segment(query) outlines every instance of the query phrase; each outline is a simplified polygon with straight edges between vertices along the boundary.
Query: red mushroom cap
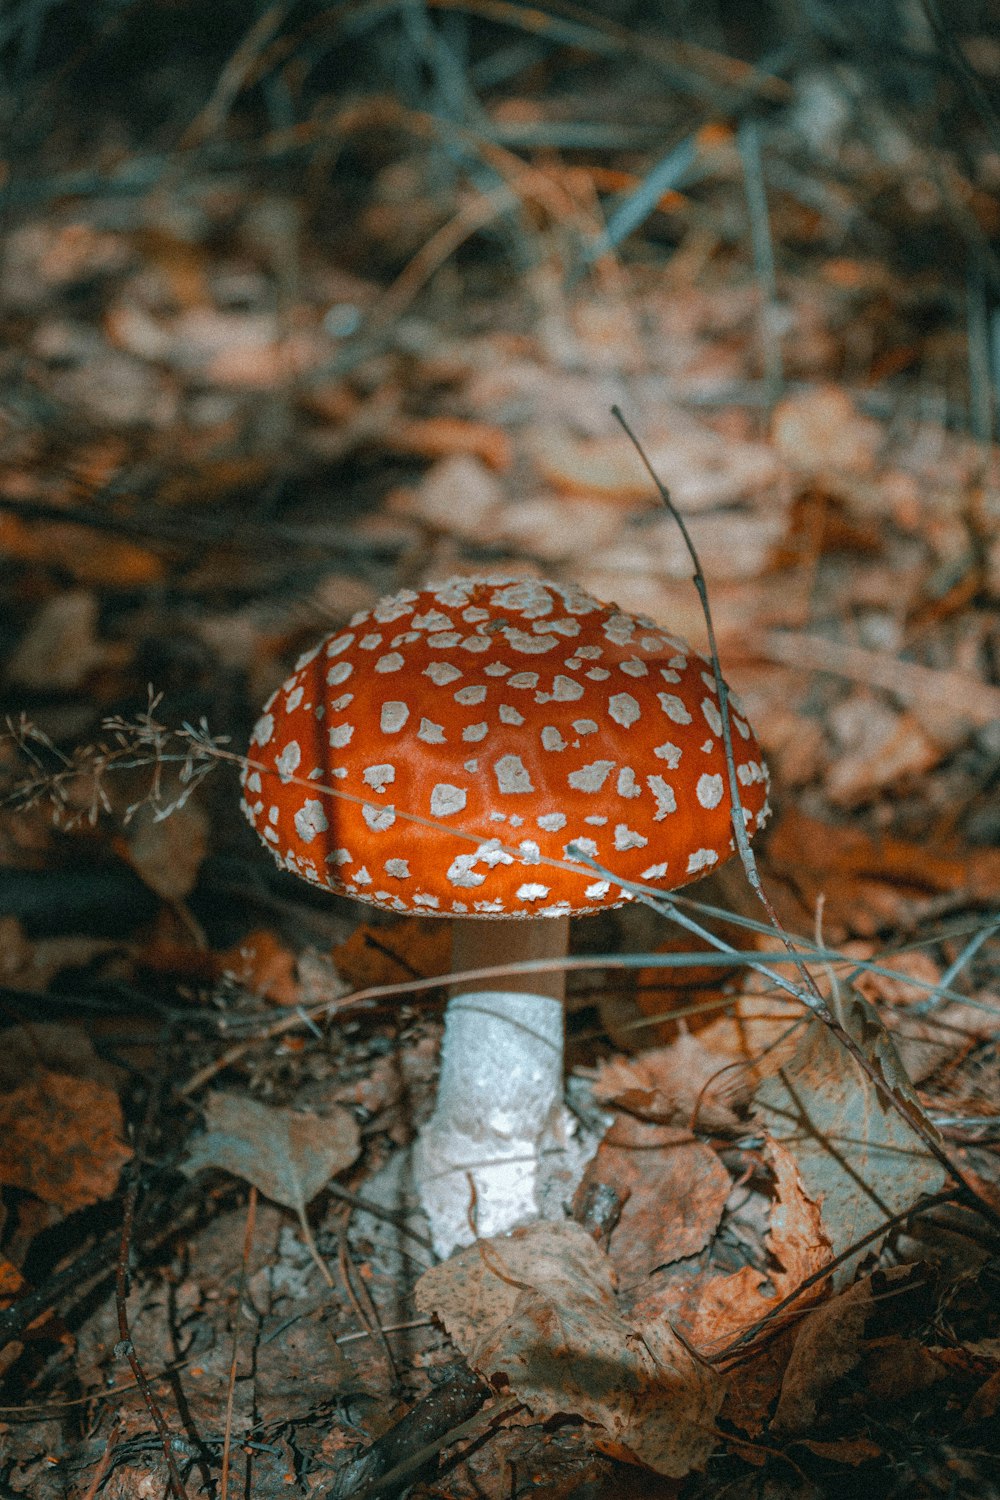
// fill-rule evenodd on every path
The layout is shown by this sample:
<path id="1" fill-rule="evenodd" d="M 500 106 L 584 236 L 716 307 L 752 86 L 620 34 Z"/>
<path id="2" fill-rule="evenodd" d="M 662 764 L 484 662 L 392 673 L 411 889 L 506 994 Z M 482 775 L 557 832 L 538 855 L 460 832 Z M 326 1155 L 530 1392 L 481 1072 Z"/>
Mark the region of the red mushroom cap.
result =
<path id="1" fill-rule="evenodd" d="M 461 577 L 382 600 L 300 659 L 295 672 L 269 700 L 254 730 L 243 780 L 245 813 L 281 866 L 333 891 L 397 911 L 484 916 L 584 913 L 619 905 L 629 894 L 571 857 L 573 845 L 622 878 L 670 889 L 698 878 L 733 853 L 729 787 L 716 685 L 709 663 L 646 617 L 627 614 L 571 586 L 531 578 Z M 731 717 L 740 798 L 751 835 L 766 819 L 768 777 L 755 736 L 734 705 Z"/>

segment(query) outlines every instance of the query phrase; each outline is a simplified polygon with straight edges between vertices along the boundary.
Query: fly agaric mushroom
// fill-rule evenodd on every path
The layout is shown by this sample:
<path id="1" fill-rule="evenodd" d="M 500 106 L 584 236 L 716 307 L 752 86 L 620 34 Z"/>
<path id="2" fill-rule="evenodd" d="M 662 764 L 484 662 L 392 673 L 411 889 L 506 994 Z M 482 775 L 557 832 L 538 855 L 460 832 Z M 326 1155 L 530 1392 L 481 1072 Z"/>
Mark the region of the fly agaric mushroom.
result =
<path id="1" fill-rule="evenodd" d="M 734 853 L 730 798 L 717 687 L 710 664 L 646 617 L 630 615 L 567 584 L 505 577 L 461 577 L 382 600 L 301 658 L 294 673 L 268 701 L 254 731 L 243 781 L 245 814 L 281 866 L 326 889 L 393 911 L 454 918 L 453 965 L 456 970 L 566 955 L 569 916 L 613 908 L 631 893 L 573 856 L 583 854 L 621 878 L 670 890 L 703 876 Z M 504 990 L 454 992 L 448 1006 L 437 1109 L 417 1143 L 416 1174 L 439 1254 L 470 1240 L 470 1170 L 479 1233 L 498 1233 L 538 1211 L 538 1153 L 562 1134 L 563 974 L 507 979 Z M 732 705 L 734 759 L 748 835 L 767 818 L 767 773 L 751 728 Z"/>

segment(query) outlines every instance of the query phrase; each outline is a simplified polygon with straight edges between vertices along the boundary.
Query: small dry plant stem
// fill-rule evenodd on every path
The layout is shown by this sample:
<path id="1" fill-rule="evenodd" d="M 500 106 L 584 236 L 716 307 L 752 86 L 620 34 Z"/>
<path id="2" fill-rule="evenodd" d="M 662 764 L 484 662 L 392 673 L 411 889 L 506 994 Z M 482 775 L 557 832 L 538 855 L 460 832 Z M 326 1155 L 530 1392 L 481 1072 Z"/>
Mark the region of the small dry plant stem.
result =
<path id="1" fill-rule="evenodd" d="M 801 973 L 805 988 L 798 993 L 811 1010 L 828 1027 L 871 1082 L 884 1102 L 906 1122 L 933 1156 L 994 1227 L 1000 1231 L 1000 1213 L 985 1200 L 950 1157 L 922 1112 L 894 1091 L 880 1070 L 865 1054 L 826 1003 L 807 964 L 794 947 L 764 889 L 746 831 L 733 750 L 728 691 L 722 675 L 705 577 L 686 523 L 653 468 L 641 444 L 620 409 L 616 405 L 611 410 L 635 448 L 664 505 L 680 531 L 693 565 L 693 582 L 698 593 L 706 625 L 712 669 L 718 692 L 735 842 L 749 882 L 765 910 L 773 928 Z"/>
<path id="2" fill-rule="evenodd" d="M 256 1186 L 251 1185 L 249 1194 L 241 1263 L 235 1303 L 232 1351 L 228 1380 L 220 1482 L 220 1500 L 228 1500 L 229 1481 L 235 1386 L 237 1373 L 241 1319 L 250 1258 L 254 1241 L 258 1192 Z"/>

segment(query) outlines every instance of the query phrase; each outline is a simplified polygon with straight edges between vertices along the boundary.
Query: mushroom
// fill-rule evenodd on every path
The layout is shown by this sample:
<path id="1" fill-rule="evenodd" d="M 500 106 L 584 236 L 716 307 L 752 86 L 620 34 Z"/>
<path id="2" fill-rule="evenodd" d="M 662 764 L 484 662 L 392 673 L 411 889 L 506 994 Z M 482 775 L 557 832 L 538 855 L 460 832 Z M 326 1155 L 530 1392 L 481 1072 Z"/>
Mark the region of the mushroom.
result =
<path id="1" fill-rule="evenodd" d="M 437 1107 L 416 1143 L 415 1174 L 439 1254 L 480 1234 L 498 1233 L 536 1214 L 545 1189 L 544 1157 L 569 1136 L 562 1106 L 563 978 L 557 962 L 567 951 L 569 917 L 613 908 L 632 898 L 628 889 L 585 864 L 583 855 L 624 880 L 671 889 L 697 879 L 734 853 L 729 791 L 717 687 L 710 664 L 653 621 L 598 601 L 572 585 L 529 578 L 459 577 L 385 598 L 308 652 L 266 705 L 254 730 L 243 780 L 245 814 L 282 867 L 330 890 L 395 912 L 452 917 L 455 971 L 531 959 L 553 960 L 553 972 L 506 980 L 502 989 L 457 985 L 448 1004 Z M 767 818 L 767 772 L 752 730 L 733 704 L 734 761 L 749 835 Z"/>

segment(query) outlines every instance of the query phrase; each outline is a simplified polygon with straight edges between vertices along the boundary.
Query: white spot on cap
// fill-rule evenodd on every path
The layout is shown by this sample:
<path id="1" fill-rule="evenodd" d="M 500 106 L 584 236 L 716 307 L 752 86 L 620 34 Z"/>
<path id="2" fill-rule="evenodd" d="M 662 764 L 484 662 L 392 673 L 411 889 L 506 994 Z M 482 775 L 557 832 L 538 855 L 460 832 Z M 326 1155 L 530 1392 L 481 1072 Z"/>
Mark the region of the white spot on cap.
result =
<path id="1" fill-rule="evenodd" d="M 366 867 L 363 864 L 354 874 L 353 879 L 356 884 L 364 885 L 371 884 L 372 878 Z"/>
<path id="2" fill-rule="evenodd" d="M 510 676 L 508 682 L 508 686 L 516 688 L 530 689 L 537 686 L 539 679 L 539 674 L 535 672 L 517 672 Z"/>
<path id="3" fill-rule="evenodd" d="M 349 634 L 337 637 L 330 641 L 326 648 L 326 655 L 328 658 L 340 654 L 351 646 L 355 640 L 354 634 Z"/>
<path id="4" fill-rule="evenodd" d="M 684 725 L 692 723 L 692 717 L 682 699 L 676 695 L 660 692 L 657 696 L 664 712 L 671 721 Z"/>
<path id="5" fill-rule="evenodd" d="M 362 805 L 362 815 L 366 824 L 372 831 L 380 832 L 392 827 L 396 820 L 396 812 L 394 807 L 379 807 L 367 803 Z"/>
<path id="6" fill-rule="evenodd" d="M 713 809 L 720 804 L 723 794 L 723 779 L 721 774 L 711 774 L 705 773 L 699 777 L 696 789 L 697 800 L 704 809 Z"/>
<path id="7" fill-rule="evenodd" d="M 250 742 L 262 747 L 267 745 L 273 736 L 274 728 L 274 718 L 272 714 L 266 713 L 261 715 L 256 724 Z"/>
<path id="8" fill-rule="evenodd" d="M 493 662 L 483 667 L 484 674 L 493 677 L 501 677 L 509 675 L 511 670 L 509 666 L 501 662 Z"/>
<path id="9" fill-rule="evenodd" d="M 576 790 L 584 792 L 596 792 L 602 788 L 608 776 L 615 766 L 615 762 L 610 760 L 599 760 L 588 764 L 568 775 L 568 784 Z"/>
<path id="10" fill-rule="evenodd" d="M 549 887 L 539 884 L 526 883 L 517 888 L 516 895 L 519 900 L 531 902 L 546 898 L 549 894 Z"/>
<path id="11" fill-rule="evenodd" d="M 550 751 L 560 751 L 567 748 L 567 743 L 563 738 L 559 730 L 553 726 L 544 726 L 541 731 L 541 740 L 544 749 Z"/>
<path id="12" fill-rule="evenodd" d="M 578 719 L 573 721 L 573 729 L 578 734 L 584 736 L 598 731 L 598 725 L 593 719 Z"/>
<path id="13" fill-rule="evenodd" d="M 329 824 L 321 802 L 315 799 L 307 799 L 299 810 L 294 814 L 294 824 L 299 837 L 306 843 L 311 843 L 315 836 L 328 830 Z"/>
<path id="14" fill-rule="evenodd" d="M 295 671 L 298 672 L 316 658 L 319 652 L 321 643 L 299 656 L 295 664 Z"/>
<path id="15" fill-rule="evenodd" d="M 517 710 L 510 705 L 502 704 L 499 707 L 499 717 L 501 722 L 508 725 L 517 726 L 522 725 L 525 721 L 524 716 Z"/>
<path id="16" fill-rule="evenodd" d="M 498 609 L 506 609 L 521 615 L 527 619 L 535 619 L 551 614 L 555 603 L 550 592 L 541 581 L 530 579 L 521 579 L 497 589 L 490 598 L 491 605 Z"/>
<path id="17" fill-rule="evenodd" d="M 565 827 L 567 820 L 565 814 L 559 813 L 550 813 L 539 816 L 536 820 L 537 826 L 547 832 L 555 832 Z"/>
<path id="18" fill-rule="evenodd" d="M 294 688 L 287 696 L 285 702 L 285 712 L 290 714 L 296 710 L 303 700 L 305 689 L 301 685 Z"/>
<path id="19" fill-rule="evenodd" d="M 642 847 L 648 844 L 649 840 L 636 831 L 631 829 L 625 824 L 616 824 L 614 832 L 614 846 L 617 852 L 622 852 L 634 848 Z"/>
<path id="20" fill-rule="evenodd" d="M 373 618 L 381 623 L 389 623 L 407 613 L 411 613 L 411 606 L 418 600 L 418 595 L 413 590 L 403 589 L 394 594 L 379 601 L 374 607 L 372 612 Z M 360 619 L 367 618 L 366 612 Z"/>
<path id="21" fill-rule="evenodd" d="M 675 685 L 681 681 L 681 676 L 677 671 L 661 667 L 660 672 L 661 677 L 667 682 Z"/>
<path id="22" fill-rule="evenodd" d="M 564 855 L 570 859 L 578 858 L 581 854 L 596 858 L 598 853 L 597 843 L 588 837 L 582 837 L 576 839 L 564 846 Z"/>
<path id="23" fill-rule="evenodd" d="M 627 693 L 613 694 L 609 700 L 609 714 L 612 719 L 624 727 L 629 727 L 641 717 L 641 711 L 640 706 L 636 699 Z"/>
<path id="24" fill-rule="evenodd" d="M 386 786 L 394 782 L 396 773 L 394 765 L 388 763 L 371 765 L 365 768 L 363 772 L 363 781 L 375 791 L 381 794 Z"/>
<path id="25" fill-rule="evenodd" d="M 453 626 L 453 620 L 441 611 L 432 609 L 423 614 L 414 614 L 410 623 L 415 629 L 429 631 L 450 630 Z"/>
<path id="26" fill-rule="evenodd" d="M 416 906 L 426 907 L 430 909 L 437 909 L 440 905 L 440 899 L 436 896 L 426 893 L 415 893 L 412 898 L 413 904 Z"/>
<path id="27" fill-rule="evenodd" d="M 476 862 L 483 861 L 491 870 L 499 865 L 510 866 L 514 861 L 514 857 L 502 845 L 498 838 L 494 838 L 478 846 L 475 856 Z"/>
<path id="28" fill-rule="evenodd" d="M 668 872 L 668 862 L 663 862 L 657 864 L 651 865 L 641 872 L 640 879 L 645 880 L 657 880 L 666 876 Z"/>
<path id="29" fill-rule="evenodd" d="M 379 658 L 375 663 L 375 672 L 382 674 L 394 673 L 404 666 L 404 657 L 399 652 L 391 652 Z"/>
<path id="30" fill-rule="evenodd" d="M 532 634 L 511 626 L 504 626 L 503 633 L 512 650 L 522 654 L 542 654 L 559 644 L 558 639 L 555 635 L 547 634 Z"/>
<path id="31" fill-rule="evenodd" d="M 717 687 L 714 675 L 706 671 L 701 671 L 700 675 L 703 682 L 710 692 L 717 697 Z"/>
<path id="32" fill-rule="evenodd" d="M 480 704 L 486 699 L 487 689 L 485 685 L 479 684 L 466 687 L 455 692 L 454 700 L 462 706 L 472 706 Z"/>
<path id="33" fill-rule="evenodd" d="M 528 793 L 534 790 L 530 777 L 519 756 L 510 754 L 500 757 L 493 766 L 500 792 L 505 794 L 516 793 Z"/>
<path id="34" fill-rule="evenodd" d="M 430 800 L 430 809 L 433 817 L 447 817 L 462 811 L 466 807 L 467 795 L 465 790 L 448 783 L 438 783 L 432 788 Z"/>
<path id="35" fill-rule="evenodd" d="M 291 740 L 284 748 L 281 753 L 276 759 L 275 764 L 281 780 L 286 781 L 292 777 L 301 763 L 301 748 L 297 740 Z"/>
<path id="36" fill-rule="evenodd" d="M 584 821 L 587 825 L 602 827 L 607 824 L 608 820 L 607 815 L 600 815 L 593 814 L 585 816 Z"/>
<path id="37" fill-rule="evenodd" d="M 451 649 L 458 645 L 462 638 L 459 632 L 453 631 L 444 631 L 428 636 L 427 641 L 428 645 L 435 649 Z"/>
<path id="38" fill-rule="evenodd" d="M 268 811 L 268 820 L 272 825 L 277 824 L 280 814 L 280 808 L 275 804 L 270 807 Z M 264 806 L 261 802 L 260 807 Z"/>
<path id="39" fill-rule="evenodd" d="M 645 779 L 656 800 L 657 806 L 653 821 L 660 821 L 669 814 L 677 811 L 676 797 L 673 787 L 658 775 L 649 775 Z"/>
<path id="40" fill-rule="evenodd" d="M 462 619 L 469 624 L 473 624 L 480 623 L 490 618 L 489 611 L 479 607 L 472 606 L 462 611 Z"/>
<path id="41" fill-rule="evenodd" d="M 353 672 L 353 664 L 347 661 L 341 661 L 330 667 L 326 675 L 327 685 L 332 686 L 338 685 L 346 681 Z"/>
<path id="42" fill-rule="evenodd" d="M 396 733 L 404 726 L 408 719 L 410 710 L 404 701 L 392 700 L 382 703 L 380 718 L 380 728 L 385 733 Z"/>
<path id="43" fill-rule="evenodd" d="M 722 719 L 718 708 L 712 700 L 706 698 L 702 701 L 701 706 L 704 717 L 715 734 L 720 736 L 722 732 Z"/>
<path id="44" fill-rule="evenodd" d="M 606 680 L 611 676 L 610 671 L 604 668 L 596 667 L 588 670 L 585 675 L 589 680 L 596 681 L 601 681 Z"/>
<path id="45" fill-rule="evenodd" d="M 350 742 L 354 733 L 354 725 L 347 723 L 329 728 L 329 743 L 332 748 L 343 748 Z"/>
<path id="46" fill-rule="evenodd" d="M 383 867 L 387 875 L 399 879 L 404 879 L 410 877 L 410 870 L 407 860 L 400 858 L 391 858 L 385 862 Z"/>
<path id="47" fill-rule="evenodd" d="M 476 854 L 461 854 L 454 859 L 448 869 L 446 877 L 452 885 L 462 888 L 471 888 L 481 886 L 485 881 L 485 875 L 475 872 L 473 868 L 476 861 Z"/>
<path id="48" fill-rule="evenodd" d="M 702 752 L 708 754 L 712 752 L 714 748 L 715 742 L 713 738 L 709 737 L 704 741 L 700 747 Z"/>
<path id="49" fill-rule="evenodd" d="M 432 744 L 445 743 L 444 727 L 424 717 L 417 732 L 417 738 L 425 743 Z"/>
<path id="50" fill-rule="evenodd" d="M 488 732 L 488 724 L 485 722 L 478 722 L 478 723 L 467 726 L 462 730 L 462 740 L 466 742 L 478 742 L 485 738 Z"/>
<path id="51" fill-rule="evenodd" d="M 619 772 L 617 783 L 617 788 L 618 795 L 624 798 L 635 798 L 641 795 L 641 789 L 637 783 L 634 770 L 629 767 L 623 767 Z"/>
<path id="52" fill-rule="evenodd" d="M 261 778 L 259 772 L 254 771 L 247 776 L 245 784 L 247 790 L 258 794 L 262 788 Z"/>
<path id="53" fill-rule="evenodd" d="M 734 714 L 732 717 L 732 721 L 741 737 L 745 740 L 750 739 L 750 732 L 749 725 L 742 720 L 741 718 Z"/>
<path id="54" fill-rule="evenodd" d="M 749 786 L 757 782 L 764 782 L 766 778 L 763 767 L 755 761 L 750 761 L 737 766 L 737 777 L 741 785 Z M 250 786 L 249 780 L 246 785 Z"/>
<path id="55" fill-rule="evenodd" d="M 610 889 L 610 882 L 606 881 L 599 881 L 590 885 L 585 888 L 585 894 L 588 899 L 595 900 L 601 900 L 606 897 Z"/>
<path id="56" fill-rule="evenodd" d="M 352 862 L 353 856 L 346 848 L 340 847 L 326 856 L 324 862 L 328 865 L 340 866 Z"/>
<path id="57" fill-rule="evenodd" d="M 478 759 L 471 759 L 463 762 L 464 769 L 470 774 L 477 774 L 479 767 Z"/>
<path id="58" fill-rule="evenodd" d="M 351 693 L 346 693 L 331 702 L 330 708 L 336 712 L 342 712 L 353 700 L 354 695 Z M 316 708 L 316 717 L 319 719 L 324 716 L 324 710 L 322 704 Z"/>
<path id="59" fill-rule="evenodd" d="M 687 865 L 687 874 L 694 874 L 713 865 L 718 862 L 718 854 L 714 849 L 702 848 L 690 854 Z"/>
<path id="60" fill-rule="evenodd" d="M 412 643 L 420 638 L 419 632 L 410 630 L 399 633 L 391 638 L 390 643 L 393 648 L 397 648 L 402 645 Z"/>
<path id="61" fill-rule="evenodd" d="M 541 855 L 539 846 L 534 840 L 523 840 L 517 845 L 523 862 L 527 864 L 535 864 L 539 863 Z"/>
<path id="62" fill-rule="evenodd" d="M 540 693 L 536 694 L 536 702 L 558 701 L 562 702 L 579 700 L 584 694 L 584 687 L 578 682 L 562 674 L 556 674 L 553 681 L 553 688 L 550 694 Z"/>
<path id="63" fill-rule="evenodd" d="M 367 633 L 359 642 L 359 649 L 369 650 L 373 650 L 382 644 L 383 636 L 379 633 Z"/>
<path id="64" fill-rule="evenodd" d="M 631 658 L 619 663 L 619 669 L 624 673 L 635 678 L 645 677 L 648 673 L 648 669 L 645 663 L 637 658 Z"/>
<path id="65" fill-rule="evenodd" d="M 427 675 L 437 686 L 443 686 L 461 677 L 462 673 L 456 666 L 447 662 L 431 662 L 424 670 L 422 675 Z"/>

